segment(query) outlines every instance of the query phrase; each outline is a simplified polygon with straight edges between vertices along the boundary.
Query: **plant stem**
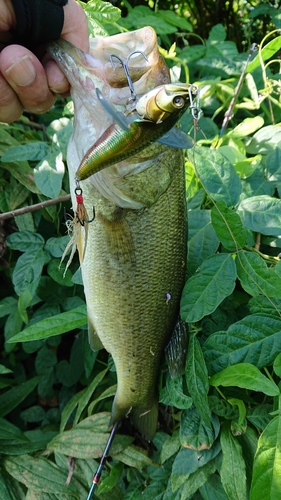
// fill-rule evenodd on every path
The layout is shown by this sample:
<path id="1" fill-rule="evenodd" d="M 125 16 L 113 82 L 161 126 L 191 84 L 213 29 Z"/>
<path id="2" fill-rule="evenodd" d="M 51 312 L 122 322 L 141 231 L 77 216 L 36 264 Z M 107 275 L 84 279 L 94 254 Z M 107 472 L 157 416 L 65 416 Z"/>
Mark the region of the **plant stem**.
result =
<path id="1" fill-rule="evenodd" d="M 70 194 L 53 199 L 47 200 L 43 202 L 28 206 L 20 208 L 15 210 L 0 214 L 0 220 L 3 220 L 11 218 L 31 212 L 39 210 L 56 204 L 65 202 L 70 200 Z"/>

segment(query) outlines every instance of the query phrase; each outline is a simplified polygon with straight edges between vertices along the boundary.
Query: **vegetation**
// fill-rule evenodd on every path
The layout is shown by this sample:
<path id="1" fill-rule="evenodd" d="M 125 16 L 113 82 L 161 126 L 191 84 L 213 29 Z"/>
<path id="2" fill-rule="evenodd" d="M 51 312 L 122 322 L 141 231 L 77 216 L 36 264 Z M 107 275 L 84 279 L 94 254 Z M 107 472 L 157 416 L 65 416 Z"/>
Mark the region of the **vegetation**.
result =
<path id="1" fill-rule="evenodd" d="M 248 33 L 244 40 L 231 35 L 234 25 L 228 16 L 215 25 L 211 15 L 200 32 L 201 2 L 181 2 L 144 3 L 123 1 L 120 6 L 125 17 L 109 3 L 94 1 L 86 5 L 92 35 L 105 35 L 150 24 L 157 30 L 162 51 L 175 78 L 196 83 L 200 89 L 203 115 L 197 124 L 190 113 L 182 118 L 182 128 L 196 138 L 196 145 L 186 155 L 186 180 L 189 218 L 188 275 L 182 298 L 181 317 L 189 324 L 190 334 L 185 376 L 172 380 L 164 361 L 161 374 L 159 430 L 152 444 L 145 444 L 126 420 L 115 439 L 96 495 L 98 499 L 151 500 L 279 500 L 281 493 L 281 430 L 280 384 L 281 374 L 281 239 L 281 135 L 280 60 L 281 37 L 276 29 L 280 28 L 280 12 L 274 3 L 255 3 L 248 17 L 248 3 L 224 2 L 224 7 L 237 21 L 240 33 Z M 109 411 L 116 388 L 114 364 L 106 352 L 93 353 L 88 346 L 84 297 L 77 259 L 63 275 L 65 266 L 59 262 L 69 238 L 63 208 L 70 212 L 70 202 L 46 205 L 40 211 L 26 212 L 14 219 L 1 219 L 1 272 L 0 321 L 2 326 L 0 377 L 0 500 L 84 500 L 108 436 Z M 65 165 L 65 153 L 72 126 L 72 104 L 60 99 L 49 113 L 36 118 L 26 113 L 17 123 L 0 125 L 0 209 L 3 213 L 66 195 L 69 191 Z M 247 59 L 250 46 L 255 40 L 260 43 L 250 62 L 228 126 L 221 133 L 221 127 Z M 204 15 L 211 12 L 215 2 L 205 0 Z M 252 38 L 254 32 L 265 37 Z"/>

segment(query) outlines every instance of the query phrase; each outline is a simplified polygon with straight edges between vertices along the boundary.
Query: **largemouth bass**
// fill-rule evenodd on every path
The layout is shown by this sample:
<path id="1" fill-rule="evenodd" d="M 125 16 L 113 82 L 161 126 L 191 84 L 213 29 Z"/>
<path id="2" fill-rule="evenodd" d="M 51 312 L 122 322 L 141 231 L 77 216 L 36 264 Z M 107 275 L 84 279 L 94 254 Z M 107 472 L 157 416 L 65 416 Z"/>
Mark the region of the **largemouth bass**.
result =
<path id="1" fill-rule="evenodd" d="M 158 416 L 158 399 L 157 388 L 160 359 L 164 348 L 171 336 L 178 316 L 180 298 L 185 275 L 186 238 L 185 176 L 182 150 L 166 146 L 155 142 L 141 152 L 133 155 L 128 159 L 110 166 L 80 182 L 86 209 L 90 214 L 95 206 L 95 220 L 88 225 L 87 245 L 79 255 L 84 255 L 81 266 L 87 306 L 90 344 L 94 350 L 103 347 L 112 354 L 116 366 L 118 386 L 112 409 L 112 424 L 130 414 L 135 425 L 149 441 L 155 434 Z M 131 33 L 125 33 L 106 38 L 92 39 L 91 54 L 86 54 L 62 40 L 49 46 L 49 51 L 66 75 L 71 84 L 71 93 L 75 108 L 74 131 L 68 147 L 67 159 L 73 203 L 75 207 L 76 172 L 90 146 L 95 143 L 112 123 L 112 118 L 105 112 L 98 99 L 96 89 L 100 90 L 107 101 L 123 113 L 130 92 L 122 66 L 113 68 L 109 57 L 114 54 L 125 59 L 135 50 L 141 50 L 146 54 L 148 62 L 140 55 L 136 54 L 130 58 L 130 73 L 137 96 L 143 95 L 158 86 L 169 83 L 169 72 L 158 51 L 156 34 L 152 28 L 144 28 Z"/>

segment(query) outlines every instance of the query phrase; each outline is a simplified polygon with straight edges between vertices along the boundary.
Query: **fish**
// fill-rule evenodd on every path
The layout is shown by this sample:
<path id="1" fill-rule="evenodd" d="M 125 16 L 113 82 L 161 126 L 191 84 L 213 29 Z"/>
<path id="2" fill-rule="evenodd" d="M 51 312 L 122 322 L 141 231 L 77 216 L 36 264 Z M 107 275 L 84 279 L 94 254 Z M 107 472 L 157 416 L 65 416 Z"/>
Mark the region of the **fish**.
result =
<path id="1" fill-rule="evenodd" d="M 129 416 L 138 430 L 148 441 L 154 438 L 158 421 L 158 385 L 161 357 L 177 323 L 180 299 L 185 279 L 186 246 L 187 234 L 184 157 L 182 149 L 168 146 L 154 141 L 140 151 L 133 150 L 131 156 L 114 163 L 79 181 L 86 211 L 91 214 L 94 206 L 95 219 L 88 225 L 87 234 L 78 245 L 84 248 L 79 252 L 87 308 L 89 339 L 92 350 L 104 348 L 112 355 L 116 367 L 117 379 L 117 389 L 111 412 L 111 426 Z M 74 104 L 74 130 L 68 146 L 67 159 L 73 207 L 76 203 L 77 171 L 90 146 L 95 144 L 108 128 L 117 125 L 99 101 L 97 88 L 105 99 L 119 113 L 125 115 L 130 89 L 122 68 L 110 64 L 110 55 L 115 54 L 125 59 L 134 51 L 144 51 L 147 61 L 137 53 L 130 57 L 130 75 L 137 96 L 144 96 L 157 87 L 170 84 L 169 70 L 159 53 L 155 31 L 150 26 L 139 30 L 91 40 L 91 49 L 88 55 L 64 40 L 49 43 L 48 50 L 67 77 L 71 85 L 71 94 Z M 155 122 L 152 127 L 160 126 Z"/>

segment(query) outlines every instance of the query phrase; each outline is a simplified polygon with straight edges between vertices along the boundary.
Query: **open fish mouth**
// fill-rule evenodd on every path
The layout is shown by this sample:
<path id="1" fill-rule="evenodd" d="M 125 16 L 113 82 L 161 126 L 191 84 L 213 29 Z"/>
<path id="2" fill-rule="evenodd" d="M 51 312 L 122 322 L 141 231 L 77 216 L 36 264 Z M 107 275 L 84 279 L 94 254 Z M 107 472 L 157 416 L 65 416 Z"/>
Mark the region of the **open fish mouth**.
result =
<path id="1" fill-rule="evenodd" d="M 147 27 L 133 32 L 119 34 L 111 37 L 90 39 L 90 51 L 88 55 L 65 40 L 61 39 L 48 45 L 48 51 L 57 62 L 67 77 L 74 91 L 79 86 L 85 90 L 80 89 L 79 93 L 83 92 L 84 106 L 91 100 L 93 112 L 95 105 L 92 101 L 97 99 L 91 92 L 96 88 L 100 88 L 107 99 L 114 104 L 124 106 L 130 94 L 127 79 L 123 68 L 116 58 L 111 63 L 111 56 L 115 56 L 125 61 L 131 53 L 129 69 L 130 75 L 137 94 L 141 95 L 159 85 L 169 83 L 170 79 L 168 68 L 158 50 L 156 34 L 152 28 Z M 146 60 L 143 56 L 142 53 L 146 55 Z"/>

